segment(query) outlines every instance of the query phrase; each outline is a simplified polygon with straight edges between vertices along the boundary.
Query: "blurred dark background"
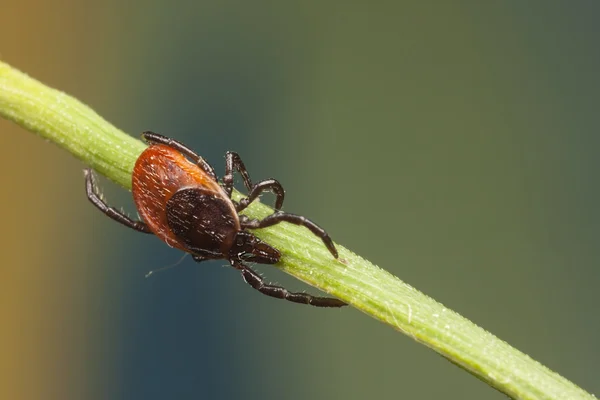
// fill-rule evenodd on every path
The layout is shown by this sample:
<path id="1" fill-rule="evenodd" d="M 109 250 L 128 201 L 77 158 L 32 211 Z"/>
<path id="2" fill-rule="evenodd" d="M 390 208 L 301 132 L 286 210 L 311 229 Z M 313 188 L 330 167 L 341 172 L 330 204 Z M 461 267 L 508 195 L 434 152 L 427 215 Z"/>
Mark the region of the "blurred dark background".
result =
<path id="1" fill-rule="evenodd" d="M 337 241 L 452 308 L 592 393 L 600 393 L 598 376 L 600 276 L 599 103 L 599 7 L 597 2 L 407 2 L 277 2 L 104 2 L 3 0 L 0 18 L 0 58 L 44 82 L 79 98 L 126 132 L 157 131 L 180 139 L 203 155 L 222 173 L 225 150 L 238 150 L 255 179 L 276 177 L 287 190 L 286 210 L 309 216 L 324 226 Z M 0 397 L 7 399 L 324 399 L 407 398 L 500 399 L 505 397 L 414 341 L 352 309 L 320 310 L 270 299 L 251 290 L 223 261 L 197 265 L 188 257 L 178 267 L 144 280 L 145 272 L 177 262 L 182 255 L 153 238 L 130 231 L 105 218 L 85 200 L 81 162 L 19 127 L 2 120 L 2 240 L 0 256 Z M 103 180 L 107 199 L 134 213 L 130 194 Z M 269 279 L 300 289 L 305 287 L 271 267 L 260 267 Z"/>

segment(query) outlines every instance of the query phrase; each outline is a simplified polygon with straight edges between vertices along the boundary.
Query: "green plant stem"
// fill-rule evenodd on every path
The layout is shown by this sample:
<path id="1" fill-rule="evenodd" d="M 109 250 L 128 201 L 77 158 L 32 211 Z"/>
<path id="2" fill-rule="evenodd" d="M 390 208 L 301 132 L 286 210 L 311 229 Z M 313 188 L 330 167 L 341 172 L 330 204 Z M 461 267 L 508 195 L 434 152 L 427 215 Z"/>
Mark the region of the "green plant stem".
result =
<path id="1" fill-rule="evenodd" d="M 596 398 L 451 310 L 350 251 L 338 245 L 340 260 L 333 259 L 322 243 L 305 229 L 285 223 L 271 228 L 255 231 L 258 236 L 282 251 L 282 260 L 277 266 L 286 272 L 307 283 L 340 298 L 372 317 L 391 326 L 427 346 L 502 392 L 516 399 L 591 399 Z M 127 189 L 131 189 L 131 174 L 134 163 L 146 145 L 114 127 L 81 102 L 61 92 L 48 87 L 0 61 L 0 115 L 57 144 L 110 179 Z M 261 218 L 273 211 L 256 201 L 245 213 L 253 218 Z M 242 195 L 235 193 L 237 200 Z"/>

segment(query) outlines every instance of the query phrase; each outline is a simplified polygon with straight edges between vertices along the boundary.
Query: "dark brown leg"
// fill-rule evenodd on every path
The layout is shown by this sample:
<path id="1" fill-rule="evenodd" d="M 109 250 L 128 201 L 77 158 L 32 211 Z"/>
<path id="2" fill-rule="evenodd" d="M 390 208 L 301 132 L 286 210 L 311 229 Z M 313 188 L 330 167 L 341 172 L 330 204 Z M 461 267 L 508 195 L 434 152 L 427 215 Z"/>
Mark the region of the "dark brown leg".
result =
<path id="1" fill-rule="evenodd" d="M 268 179 L 259 182 L 254 185 L 246 198 L 241 199 L 239 203 L 236 207 L 236 211 L 240 212 L 248 206 L 264 192 L 266 191 L 270 191 L 275 194 L 276 198 L 275 209 L 280 210 L 283 204 L 284 198 L 284 191 L 281 185 L 277 180 L 272 179 Z"/>
<path id="2" fill-rule="evenodd" d="M 234 181 L 233 176 L 234 170 L 238 171 L 242 177 L 244 184 L 249 192 L 252 190 L 253 185 L 250 178 L 246 168 L 240 157 L 238 153 L 232 152 L 226 152 L 226 159 L 225 174 L 223 177 L 223 186 L 228 196 L 230 198 L 233 190 Z"/>
<path id="3" fill-rule="evenodd" d="M 281 185 L 277 180 L 271 179 L 263 180 L 253 185 L 245 166 L 239 155 L 234 152 L 227 152 L 226 157 L 226 171 L 223 180 L 223 187 L 229 197 L 231 197 L 234 181 L 233 174 L 236 169 L 242 177 L 244 184 L 249 192 L 247 198 L 242 199 L 235 209 L 239 212 L 244 209 L 253 201 L 261 195 L 265 191 L 270 191 L 274 193 L 276 197 L 276 202 L 275 207 L 278 211 L 282 207 L 284 199 L 284 191 Z"/>
<path id="4" fill-rule="evenodd" d="M 311 305 L 317 307 L 341 307 L 347 305 L 346 303 L 338 299 L 326 297 L 313 296 L 309 294 L 305 293 L 290 292 L 286 289 L 281 287 L 265 283 L 261 277 L 252 269 L 241 262 L 232 260 L 231 263 L 233 267 L 241 271 L 243 279 L 252 287 L 265 295 L 280 299 L 284 299 L 295 303 Z"/>
<path id="5" fill-rule="evenodd" d="M 240 221 L 243 229 L 256 229 L 265 228 L 282 222 L 286 222 L 306 227 L 313 233 L 321 239 L 332 255 L 336 258 L 338 258 L 338 253 L 333 242 L 325 230 L 310 220 L 305 217 L 279 211 L 268 216 L 261 220 L 255 220 L 241 219 Z"/>
<path id="6" fill-rule="evenodd" d="M 88 168 L 84 170 L 86 182 L 86 191 L 88 199 L 101 211 L 110 218 L 128 227 L 140 232 L 147 233 L 153 233 L 145 222 L 133 220 L 126 215 L 109 206 L 104 202 L 99 194 L 98 194 L 95 182 L 95 176 L 92 170 Z"/>
<path id="7" fill-rule="evenodd" d="M 215 172 L 211 165 L 207 163 L 204 159 L 189 148 L 181 143 L 173 139 L 150 131 L 142 132 L 142 138 L 149 143 L 156 143 L 165 145 L 170 147 L 182 153 L 194 161 L 201 169 L 212 177 L 217 182 L 217 178 Z"/>

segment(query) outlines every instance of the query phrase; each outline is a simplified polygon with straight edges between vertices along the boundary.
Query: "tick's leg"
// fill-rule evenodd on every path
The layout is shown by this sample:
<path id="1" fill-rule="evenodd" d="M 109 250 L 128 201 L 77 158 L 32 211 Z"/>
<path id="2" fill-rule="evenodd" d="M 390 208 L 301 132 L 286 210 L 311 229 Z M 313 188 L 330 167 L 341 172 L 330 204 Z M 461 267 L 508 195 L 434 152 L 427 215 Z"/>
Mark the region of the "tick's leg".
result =
<path id="1" fill-rule="evenodd" d="M 265 283 L 261 277 L 253 270 L 249 267 L 238 261 L 233 261 L 232 259 L 231 263 L 233 267 L 241 271 L 243 279 L 251 286 L 255 289 L 264 294 L 273 297 L 286 300 L 297 303 L 311 305 L 317 307 L 340 307 L 348 305 L 341 300 L 333 298 L 313 296 L 309 294 L 305 293 L 289 292 L 286 288 Z"/>
<path id="2" fill-rule="evenodd" d="M 204 172 L 208 174 L 216 181 L 217 181 L 216 175 L 212 166 L 205 161 L 202 157 L 197 154 L 192 150 L 180 142 L 168 137 L 153 132 L 147 131 L 142 133 L 142 138 L 149 143 L 156 143 L 165 145 L 170 147 L 180 152 L 188 157 L 194 161 Z"/>
<path id="3" fill-rule="evenodd" d="M 253 185 L 246 168 L 238 153 L 232 152 L 227 152 L 226 157 L 226 172 L 223 178 L 223 186 L 229 197 L 231 197 L 234 181 L 233 174 L 236 169 L 242 177 L 244 184 L 249 192 L 248 197 L 243 199 L 235 206 L 238 212 L 244 209 L 253 201 L 257 198 L 265 191 L 270 191 L 274 193 L 276 197 L 276 203 L 275 207 L 278 211 L 282 207 L 284 199 L 284 191 L 280 183 L 273 179 L 266 179 Z"/>
<path id="4" fill-rule="evenodd" d="M 305 217 L 278 211 L 268 216 L 261 220 L 255 220 L 241 219 L 240 222 L 243 229 L 256 229 L 265 228 L 282 222 L 286 222 L 306 227 L 314 234 L 320 238 L 333 256 L 338 259 L 338 253 L 333 242 L 325 230 L 310 220 Z"/>
<path id="5" fill-rule="evenodd" d="M 86 191 L 88 199 L 101 211 L 110 218 L 128 227 L 140 232 L 147 233 L 153 233 L 145 222 L 133 220 L 123 213 L 106 204 L 98 193 L 95 181 L 95 175 L 91 169 L 85 169 L 84 171 L 86 182 Z"/>
<path id="6" fill-rule="evenodd" d="M 259 182 L 254 185 L 246 198 L 241 199 L 239 203 L 236 207 L 236 210 L 239 212 L 244 209 L 264 192 L 266 191 L 270 191 L 275 194 L 276 198 L 275 209 L 280 210 L 283 204 L 284 198 L 284 191 L 281 185 L 277 180 L 272 179 L 268 179 Z"/>
<path id="7" fill-rule="evenodd" d="M 252 191 L 253 186 L 250 178 L 246 168 L 240 157 L 237 153 L 233 152 L 226 152 L 226 159 L 225 174 L 223 177 L 223 187 L 227 194 L 230 199 L 233 189 L 234 181 L 233 177 L 234 169 L 238 171 L 242 177 L 244 184 L 248 191 Z"/>

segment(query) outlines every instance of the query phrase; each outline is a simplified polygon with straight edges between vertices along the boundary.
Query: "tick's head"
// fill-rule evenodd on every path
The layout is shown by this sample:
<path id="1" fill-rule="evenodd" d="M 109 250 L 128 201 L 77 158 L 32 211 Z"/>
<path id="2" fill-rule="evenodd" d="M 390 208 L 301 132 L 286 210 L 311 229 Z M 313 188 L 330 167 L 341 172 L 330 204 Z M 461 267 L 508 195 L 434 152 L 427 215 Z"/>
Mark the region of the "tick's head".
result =
<path id="1" fill-rule="evenodd" d="M 247 231 L 239 231 L 237 233 L 230 251 L 230 258 L 243 261 L 260 263 L 265 264 L 275 264 L 280 260 L 281 254 L 278 250 L 272 247 L 259 239 L 251 233 Z"/>

